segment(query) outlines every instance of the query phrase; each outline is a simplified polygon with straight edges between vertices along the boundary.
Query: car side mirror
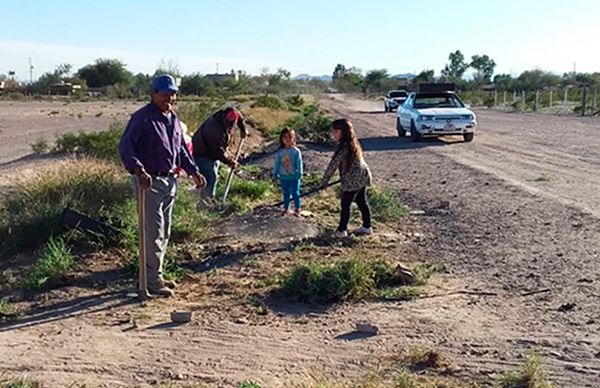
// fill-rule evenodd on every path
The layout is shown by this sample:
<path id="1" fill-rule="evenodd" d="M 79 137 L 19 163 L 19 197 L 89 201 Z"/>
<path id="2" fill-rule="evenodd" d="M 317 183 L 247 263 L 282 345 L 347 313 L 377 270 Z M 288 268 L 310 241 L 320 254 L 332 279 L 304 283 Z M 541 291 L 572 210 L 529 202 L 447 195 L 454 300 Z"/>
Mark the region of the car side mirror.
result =
<path id="1" fill-rule="evenodd" d="M 465 104 L 465 108 L 470 109 L 471 107 L 471 105 L 469 104 Z"/>

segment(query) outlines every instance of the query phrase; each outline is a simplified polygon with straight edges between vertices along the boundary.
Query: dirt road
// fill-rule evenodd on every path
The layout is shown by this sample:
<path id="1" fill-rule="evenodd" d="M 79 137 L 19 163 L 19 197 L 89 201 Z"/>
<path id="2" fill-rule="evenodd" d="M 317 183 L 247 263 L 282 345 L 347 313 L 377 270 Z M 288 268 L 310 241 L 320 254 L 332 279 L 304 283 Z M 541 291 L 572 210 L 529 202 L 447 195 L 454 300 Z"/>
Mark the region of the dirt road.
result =
<path id="1" fill-rule="evenodd" d="M 530 346 L 540 348 L 549 365 L 551 376 L 563 386 L 598 386 L 600 382 L 600 260 L 600 199 L 597 194 L 600 178 L 596 171 L 600 161 L 598 133 L 600 122 L 597 118 L 574 118 L 478 111 L 480 130 L 473 143 L 431 140 L 416 144 L 396 136 L 394 114 L 379 113 L 382 104 L 355 100 L 329 100 L 322 101 L 332 112 L 351 118 L 358 129 L 369 163 L 374 167 L 377 182 L 399 189 L 407 203 L 415 209 L 433 210 L 444 201 L 450 201 L 449 211 L 422 219 L 428 241 L 424 248 L 428 256 L 437 258 L 448 265 L 454 275 L 471 279 L 473 287 L 498 293 L 498 297 L 491 297 L 477 303 L 471 312 L 502 325 L 483 329 L 487 335 L 479 346 L 486 354 L 490 348 L 505 354 L 499 357 L 484 357 L 467 361 L 488 366 L 500 363 L 507 354 L 516 357 L 519 352 Z M 471 330 L 468 323 L 460 330 Z M 543 290 L 540 294 L 524 294 Z"/>
<path id="2" fill-rule="evenodd" d="M 43 138 L 52 146 L 57 135 L 68 132 L 94 132 L 108 129 L 109 124 L 114 121 L 126 121 L 130 114 L 142 103 L 134 102 L 108 101 L 81 102 L 36 101 L 0 101 L 0 161 L 0 165 L 31 154 L 31 143 Z"/>
<path id="3" fill-rule="evenodd" d="M 207 309 L 212 297 L 204 289 L 208 276 L 188 281 L 176 300 L 141 307 L 124 298 L 123 293 L 94 287 L 59 289 L 41 294 L 33 314 L 0 326 L 0 373 L 28 374 L 53 386 L 66 386 L 74 382 L 91 386 L 146 386 L 157 381 L 203 382 L 213 386 L 234 387 L 246 379 L 253 379 L 270 388 L 301 380 L 311 373 L 347 378 L 365 375 L 381 358 L 394 357 L 412 346 L 434 348 L 453 359 L 464 376 L 490 382 L 499 372 L 517 368 L 527 350 L 538 349 L 551 377 L 559 387 L 596 387 L 600 385 L 600 226 L 594 193 L 598 180 L 594 167 L 600 162 L 594 134 L 599 122 L 593 119 L 566 118 L 486 112 L 478 112 L 481 130 L 472 144 L 429 141 L 417 144 L 396 137 L 393 114 L 379 113 L 380 105 L 358 100 L 322 100 L 322 104 L 334 114 L 350 117 L 355 123 L 377 183 L 397 190 L 415 214 L 397 224 L 400 234 L 419 232 L 424 237 L 398 249 L 399 255 L 411 253 L 446 266 L 449 272 L 438 276 L 429 287 L 429 296 L 409 303 L 352 303 L 327 311 L 292 312 L 277 308 L 266 318 L 241 319 L 234 303 Z M 371 338 L 346 339 L 358 319 L 378 323 L 382 334 Z M 322 170 L 331 152 L 303 147 L 307 170 Z M 168 312 L 175 308 L 187 308 L 198 312 L 192 325 L 175 326 L 168 323 Z"/>

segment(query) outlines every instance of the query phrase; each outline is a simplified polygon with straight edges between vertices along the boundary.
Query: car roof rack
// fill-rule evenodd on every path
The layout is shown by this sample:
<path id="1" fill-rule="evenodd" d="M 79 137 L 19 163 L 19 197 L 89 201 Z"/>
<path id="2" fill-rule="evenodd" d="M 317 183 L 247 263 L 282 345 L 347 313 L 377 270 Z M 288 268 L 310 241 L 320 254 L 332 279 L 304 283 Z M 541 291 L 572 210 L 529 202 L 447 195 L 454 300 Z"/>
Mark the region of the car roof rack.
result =
<path id="1" fill-rule="evenodd" d="M 452 92 L 456 92 L 456 84 L 452 83 L 423 83 L 418 85 L 418 93 L 435 93 Z"/>

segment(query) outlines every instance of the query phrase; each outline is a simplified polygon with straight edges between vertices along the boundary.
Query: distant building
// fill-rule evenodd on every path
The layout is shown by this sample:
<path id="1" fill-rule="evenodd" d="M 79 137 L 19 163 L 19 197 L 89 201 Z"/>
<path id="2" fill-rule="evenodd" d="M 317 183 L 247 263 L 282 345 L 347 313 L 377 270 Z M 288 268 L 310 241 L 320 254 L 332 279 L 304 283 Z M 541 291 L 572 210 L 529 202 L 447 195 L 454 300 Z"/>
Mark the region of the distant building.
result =
<path id="1" fill-rule="evenodd" d="M 69 82 L 60 81 L 62 82 L 51 85 L 49 92 L 52 95 L 72 95 L 82 91 L 82 87 L 80 84 L 73 84 Z"/>
<path id="2" fill-rule="evenodd" d="M 229 80 L 232 80 L 236 82 L 239 81 L 239 74 L 237 73 L 233 70 L 232 69 L 230 73 L 218 74 L 219 73 L 211 74 L 207 74 L 203 77 L 206 79 L 215 82 L 221 82 Z"/>

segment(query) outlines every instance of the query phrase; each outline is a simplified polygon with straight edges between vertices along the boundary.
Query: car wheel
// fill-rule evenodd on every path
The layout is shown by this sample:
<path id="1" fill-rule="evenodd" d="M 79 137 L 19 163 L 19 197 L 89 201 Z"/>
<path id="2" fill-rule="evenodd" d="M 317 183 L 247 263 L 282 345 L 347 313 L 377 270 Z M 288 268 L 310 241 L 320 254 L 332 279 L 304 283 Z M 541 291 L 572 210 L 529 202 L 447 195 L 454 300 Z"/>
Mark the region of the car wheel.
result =
<path id="1" fill-rule="evenodd" d="M 387 112 L 389 111 L 388 107 L 385 103 L 384 105 L 384 111 Z"/>
<path id="2" fill-rule="evenodd" d="M 463 137 L 465 142 L 472 142 L 474 138 L 474 133 L 466 133 L 462 135 L 464 136 Z"/>
<path id="3" fill-rule="evenodd" d="M 421 139 L 421 135 L 416 129 L 416 125 L 415 127 L 414 121 L 411 121 L 411 138 L 413 142 L 419 142 Z"/>
<path id="4" fill-rule="evenodd" d="M 402 125 L 399 117 L 397 117 L 396 120 L 396 129 L 399 137 L 402 138 L 406 137 L 406 132 L 403 127 Z"/>

